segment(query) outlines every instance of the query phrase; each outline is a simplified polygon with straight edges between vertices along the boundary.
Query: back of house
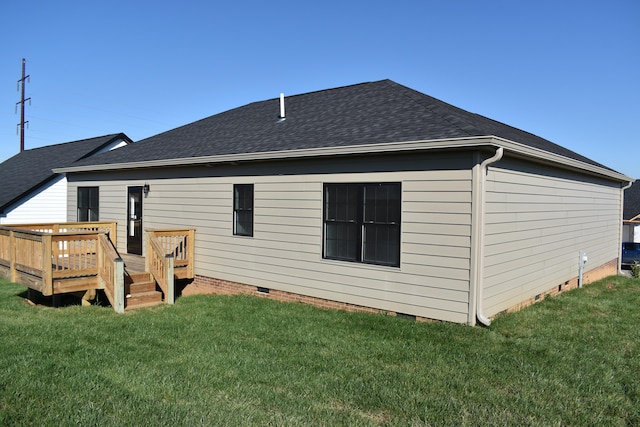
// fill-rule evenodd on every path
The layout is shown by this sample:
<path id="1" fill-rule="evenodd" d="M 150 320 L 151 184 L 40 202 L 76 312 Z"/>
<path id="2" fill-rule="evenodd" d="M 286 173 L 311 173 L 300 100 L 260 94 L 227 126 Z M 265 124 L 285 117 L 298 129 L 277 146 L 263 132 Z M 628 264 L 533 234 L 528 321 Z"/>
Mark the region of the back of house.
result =
<path id="1" fill-rule="evenodd" d="M 485 323 L 500 312 L 539 299 L 543 294 L 577 286 L 580 254 L 588 254 L 583 276 L 585 283 L 618 271 L 620 261 L 622 189 L 631 179 L 600 164 L 542 138 L 448 104 L 388 80 L 384 80 L 251 103 L 163 133 L 115 151 L 101 154 L 57 170 L 68 178 L 67 221 L 77 221 L 81 200 L 94 200 L 92 208 L 102 221 L 118 221 L 118 250 L 144 255 L 146 229 L 181 227 L 195 228 L 195 278 L 183 292 L 251 293 L 287 301 L 307 302 L 329 307 L 386 312 L 470 324 Z"/>

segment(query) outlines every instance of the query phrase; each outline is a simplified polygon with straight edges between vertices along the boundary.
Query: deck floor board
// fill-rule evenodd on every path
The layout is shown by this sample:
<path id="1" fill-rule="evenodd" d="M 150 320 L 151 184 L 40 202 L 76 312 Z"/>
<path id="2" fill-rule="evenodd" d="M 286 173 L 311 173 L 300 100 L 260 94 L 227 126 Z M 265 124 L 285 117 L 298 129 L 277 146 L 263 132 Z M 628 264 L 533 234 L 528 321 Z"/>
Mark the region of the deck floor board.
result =
<path id="1" fill-rule="evenodd" d="M 146 268 L 146 264 L 145 257 L 137 255 L 132 254 L 122 253 L 120 255 L 124 262 L 125 266 L 125 270 L 129 273 L 141 273 L 145 272 Z"/>

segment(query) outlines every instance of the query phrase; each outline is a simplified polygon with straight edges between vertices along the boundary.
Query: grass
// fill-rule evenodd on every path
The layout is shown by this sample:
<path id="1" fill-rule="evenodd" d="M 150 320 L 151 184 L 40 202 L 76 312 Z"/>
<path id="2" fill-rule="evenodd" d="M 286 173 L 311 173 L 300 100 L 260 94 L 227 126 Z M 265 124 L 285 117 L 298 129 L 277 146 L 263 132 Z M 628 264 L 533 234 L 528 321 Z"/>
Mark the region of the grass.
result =
<path id="1" fill-rule="evenodd" d="M 388 316 L 323 310 L 299 304 L 286 304 L 255 297 L 192 296 L 180 298 L 175 305 L 116 315 L 109 307 L 34 307 L 24 304 L 24 286 L 0 282 L 0 425 L 406 425 L 410 426 L 471 425 L 640 425 L 640 280 L 614 276 L 581 289 L 550 298 L 517 313 L 501 316 L 488 328 L 441 323 L 419 323 Z"/>

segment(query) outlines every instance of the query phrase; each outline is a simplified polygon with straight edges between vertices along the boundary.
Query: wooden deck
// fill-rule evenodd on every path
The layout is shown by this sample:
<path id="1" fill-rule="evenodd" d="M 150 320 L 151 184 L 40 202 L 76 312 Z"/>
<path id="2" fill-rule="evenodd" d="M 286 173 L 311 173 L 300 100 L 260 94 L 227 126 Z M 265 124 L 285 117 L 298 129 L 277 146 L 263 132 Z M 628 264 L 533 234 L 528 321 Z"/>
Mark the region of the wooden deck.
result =
<path id="1" fill-rule="evenodd" d="M 175 298 L 175 279 L 193 278 L 194 249 L 195 229 L 147 229 L 147 240 L 146 251 L 148 258 L 131 254 L 120 254 L 114 244 L 116 229 L 116 223 L 87 223 L 35 224 L 15 226 L 0 226 L 0 275 L 14 282 L 20 283 L 45 296 L 51 296 L 59 294 L 85 292 L 87 298 L 97 290 L 103 290 L 114 309 L 120 313 L 127 309 L 148 305 L 156 301 L 172 304 Z"/>

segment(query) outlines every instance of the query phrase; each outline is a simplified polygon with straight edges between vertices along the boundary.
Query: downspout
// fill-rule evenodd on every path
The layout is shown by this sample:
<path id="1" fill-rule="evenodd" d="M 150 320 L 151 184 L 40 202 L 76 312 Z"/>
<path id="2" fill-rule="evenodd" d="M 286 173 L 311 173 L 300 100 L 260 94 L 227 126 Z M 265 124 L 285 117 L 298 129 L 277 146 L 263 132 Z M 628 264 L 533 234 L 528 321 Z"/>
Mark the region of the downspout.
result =
<path id="1" fill-rule="evenodd" d="M 634 181 L 629 181 L 627 185 L 621 188 L 620 205 L 620 227 L 619 231 L 618 258 L 618 263 L 617 268 L 618 274 L 622 274 L 621 262 L 622 260 L 622 247 L 624 220 L 624 194 L 625 190 L 631 187 Z"/>
<path id="2" fill-rule="evenodd" d="M 474 188 L 477 195 L 474 199 L 477 207 L 474 213 L 476 217 L 474 221 L 476 238 L 475 243 L 475 248 L 472 249 L 474 254 L 473 258 L 475 261 L 475 287 L 476 317 L 479 322 L 485 326 L 491 325 L 491 320 L 484 315 L 482 306 L 483 296 L 483 269 L 484 247 L 485 206 L 485 186 L 487 169 L 488 165 L 499 161 L 503 157 L 504 147 L 498 147 L 493 157 L 484 160 L 479 166 L 479 173 L 475 176 L 476 180 Z"/>

